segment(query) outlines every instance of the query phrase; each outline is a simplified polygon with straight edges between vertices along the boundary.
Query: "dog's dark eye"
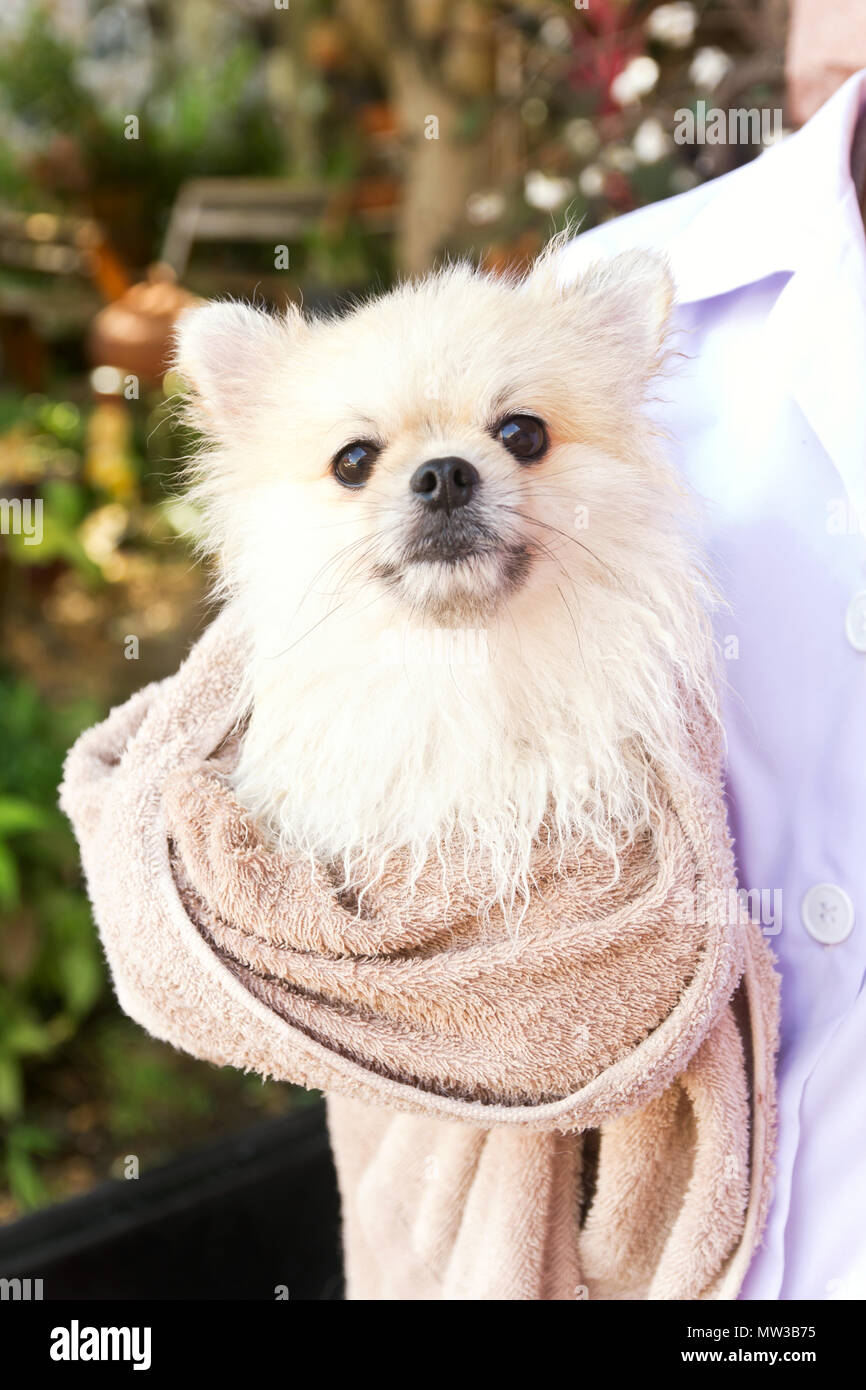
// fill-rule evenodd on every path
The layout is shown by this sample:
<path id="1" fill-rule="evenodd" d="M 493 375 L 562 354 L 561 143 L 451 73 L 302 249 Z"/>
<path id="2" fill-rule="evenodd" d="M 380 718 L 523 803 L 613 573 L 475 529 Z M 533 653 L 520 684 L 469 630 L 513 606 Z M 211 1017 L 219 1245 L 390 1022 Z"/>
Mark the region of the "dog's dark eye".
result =
<path id="1" fill-rule="evenodd" d="M 511 415 L 501 422 L 496 432 L 499 440 L 514 457 L 523 462 L 535 461 L 546 451 L 548 443 L 547 434 L 543 422 L 531 415 Z"/>
<path id="2" fill-rule="evenodd" d="M 377 446 L 369 442 L 359 441 L 344 448 L 333 460 L 332 469 L 338 480 L 347 487 L 362 487 L 368 479 L 380 451 Z"/>

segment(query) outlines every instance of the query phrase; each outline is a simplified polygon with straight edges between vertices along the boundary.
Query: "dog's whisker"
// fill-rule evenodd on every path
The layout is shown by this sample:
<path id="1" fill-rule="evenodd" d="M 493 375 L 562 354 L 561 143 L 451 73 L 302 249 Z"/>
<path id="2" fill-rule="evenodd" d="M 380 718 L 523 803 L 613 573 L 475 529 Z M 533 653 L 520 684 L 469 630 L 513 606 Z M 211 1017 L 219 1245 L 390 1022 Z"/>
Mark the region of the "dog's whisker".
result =
<path id="1" fill-rule="evenodd" d="M 566 580 L 576 592 L 576 586 L 572 577 L 552 550 L 543 542 L 536 539 L 533 543 L 546 553 L 560 571 Z M 578 628 L 573 612 L 560 586 L 555 585 L 568 614 L 582 660 L 583 656 Z"/>
<path id="2" fill-rule="evenodd" d="M 351 552 L 362 546 L 370 548 L 380 536 L 382 532 L 378 532 L 371 537 L 366 536 L 357 539 L 341 549 L 337 554 L 324 563 L 314 575 L 304 591 L 290 619 L 290 626 L 319 581 L 332 567 L 337 565 Z"/>
<path id="3" fill-rule="evenodd" d="M 347 597 L 330 609 L 287 647 L 275 655 L 275 659 L 283 656 L 290 652 L 339 611 L 349 602 L 349 597 Z M 378 596 L 374 595 L 372 599 L 360 609 L 355 611 L 359 614 L 366 611 L 378 601 Z"/>
<path id="4" fill-rule="evenodd" d="M 378 537 L 378 533 L 373 536 L 360 538 L 345 547 L 321 567 L 305 590 L 291 617 L 289 625 L 291 626 L 313 589 L 318 579 L 332 567 L 346 557 L 349 551 L 356 549 L 359 545 L 365 545 L 366 549 L 353 563 L 348 575 L 343 578 L 342 587 L 344 588 L 356 566 L 360 568 Z M 278 659 L 290 651 L 320 626 L 324 622 L 349 601 L 348 596 L 335 607 L 329 610 L 286 648 L 272 655 L 271 660 Z M 326 597 L 333 597 L 333 595 L 322 595 Z"/>
<path id="5" fill-rule="evenodd" d="M 541 519 L 530 515 L 517 508 L 508 507 L 507 510 L 520 517 L 528 523 L 540 526 L 582 549 L 594 562 L 607 571 L 616 582 L 618 586 L 622 584 L 622 578 L 611 566 L 593 551 L 588 545 L 577 538 Z"/>

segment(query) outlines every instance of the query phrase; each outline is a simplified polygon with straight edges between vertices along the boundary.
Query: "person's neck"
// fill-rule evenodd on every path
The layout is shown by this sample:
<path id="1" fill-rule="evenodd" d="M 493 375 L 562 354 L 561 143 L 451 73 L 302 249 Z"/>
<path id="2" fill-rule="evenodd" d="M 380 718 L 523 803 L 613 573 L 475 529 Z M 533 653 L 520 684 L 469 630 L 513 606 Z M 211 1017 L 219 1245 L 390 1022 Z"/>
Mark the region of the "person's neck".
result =
<path id="1" fill-rule="evenodd" d="M 857 193 L 862 217 L 866 228 L 866 105 L 860 112 L 855 128 L 851 146 L 850 165 L 853 180 Z"/>

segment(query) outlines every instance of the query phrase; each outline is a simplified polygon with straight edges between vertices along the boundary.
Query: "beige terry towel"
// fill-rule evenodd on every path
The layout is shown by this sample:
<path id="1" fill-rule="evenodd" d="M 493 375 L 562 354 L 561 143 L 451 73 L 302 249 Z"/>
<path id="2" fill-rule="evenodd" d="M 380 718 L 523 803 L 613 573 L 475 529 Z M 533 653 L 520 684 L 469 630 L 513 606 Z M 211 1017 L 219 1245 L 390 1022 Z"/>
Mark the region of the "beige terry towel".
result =
<path id="1" fill-rule="evenodd" d="M 688 735 L 696 777 L 684 785 L 656 772 L 658 810 L 651 830 L 626 855 L 619 881 L 611 888 L 607 866 L 587 851 L 555 855 L 539 842 L 532 865 L 535 888 L 516 934 L 497 914 L 479 911 L 484 886 L 467 881 L 462 864 L 430 869 L 410 895 L 399 856 L 360 906 L 337 893 L 326 866 L 311 868 L 272 854 L 226 784 L 225 744 L 246 648 L 230 608 L 215 621 L 176 676 L 146 689 L 81 738 L 69 756 L 61 800 L 79 836 L 88 884 L 121 1005 L 148 1030 L 197 1056 L 325 1090 L 342 1197 L 349 1297 L 379 1299 L 683 1299 L 736 1297 L 765 1218 L 772 1166 L 777 989 L 769 951 L 758 930 L 728 910 L 734 881 L 713 733 L 703 720 Z"/>

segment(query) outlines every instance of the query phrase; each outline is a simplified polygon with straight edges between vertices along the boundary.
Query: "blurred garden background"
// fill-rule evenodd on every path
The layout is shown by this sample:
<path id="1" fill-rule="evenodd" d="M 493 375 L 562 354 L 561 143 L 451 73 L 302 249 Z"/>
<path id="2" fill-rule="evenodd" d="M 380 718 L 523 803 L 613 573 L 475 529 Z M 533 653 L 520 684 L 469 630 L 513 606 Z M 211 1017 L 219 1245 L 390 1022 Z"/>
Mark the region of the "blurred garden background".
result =
<path id="1" fill-rule="evenodd" d="M 196 519 L 182 499 L 181 466 L 190 443 L 175 422 L 177 382 L 165 370 L 172 322 L 191 297 L 230 293 L 278 305 L 290 296 L 316 308 L 423 270 L 444 253 L 473 255 L 493 270 L 524 263 L 566 222 L 590 226 L 714 177 L 759 152 L 743 145 L 677 145 L 673 113 L 697 105 L 784 108 L 783 67 L 787 19 L 785 0 L 714 0 L 658 4 L 633 0 L 132 0 L 5 0 L 0 11 L 0 776 L 0 1222 L 123 1173 L 127 1154 L 150 1166 L 203 1140 L 307 1102 L 302 1093 L 192 1061 L 151 1040 L 116 1009 L 84 891 L 74 841 L 55 803 L 63 756 L 76 734 L 139 686 L 172 670 L 207 617 L 206 583 L 189 550 Z"/>

